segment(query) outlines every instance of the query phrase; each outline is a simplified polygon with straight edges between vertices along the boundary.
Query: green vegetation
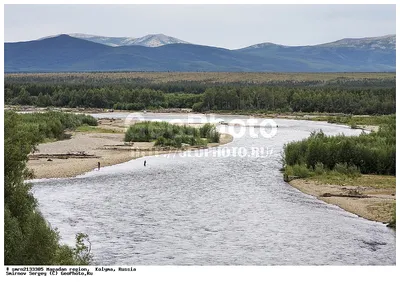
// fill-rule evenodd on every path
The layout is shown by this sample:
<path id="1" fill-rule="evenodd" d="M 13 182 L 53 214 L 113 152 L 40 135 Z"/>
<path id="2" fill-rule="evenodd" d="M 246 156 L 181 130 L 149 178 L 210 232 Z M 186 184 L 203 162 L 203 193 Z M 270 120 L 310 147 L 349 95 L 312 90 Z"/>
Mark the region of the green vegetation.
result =
<path id="1" fill-rule="evenodd" d="M 395 175 L 396 161 L 395 157 L 396 149 L 396 129 L 395 116 L 392 116 L 386 120 L 386 124 L 381 125 L 379 131 L 368 134 L 363 133 L 359 136 L 327 136 L 322 132 L 313 132 L 310 137 L 301 141 L 286 144 L 284 148 L 284 164 L 286 167 L 286 173 L 292 173 L 294 166 L 300 166 L 312 172 L 319 172 L 323 169 L 328 171 L 333 170 L 342 174 L 356 175 L 360 172 L 364 174 L 382 174 Z"/>
<path id="2" fill-rule="evenodd" d="M 350 183 L 347 185 L 360 185 L 358 179 L 361 175 L 361 174 L 358 168 L 354 166 L 348 166 L 342 163 L 336 164 L 333 169 L 325 169 L 322 163 L 317 163 L 314 169 L 308 168 L 305 164 L 299 165 L 301 164 L 289 165 L 285 166 L 284 173 L 288 176 L 294 176 L 300 178 L 309 178 L 327 184 L 345 185 L 345 183 Z"/>
<path id="3" fill-rule="evenodd" d="M 310 176 L 311 174 L 310 170 L 305 166 L 303 165 L 296 164 L 292 166 L 289 165 L 285 167 L 285 173 L 290 176 L 296 176 L 301 178 L 305 178 Z"/>
<path id="4" fill-rule="evenodd" d="M 288 83 L 313 86 L 329 85 L 333 86 L 348 85 L 375 87 L 380 87 L 392 84 L 396 77 L 396 72 L 366 73 L 357 72 L 335 73 L 330 72 L 310 73 L 283 73 L 273 72 L 269 73 L 263 72 L 259 73 L 253 72 L 170 72 L 122 72 L 118 71 L 116 72 L 56 73 L 23 73 L 5 74 L 6 80 L 11 82 L 61 84 L 80 84 L 103 85 L 113 84 L 126 85 L 136 85 L 151 84 L 168 86 L 178 82 L 182 85 L 207 84 L 241 84 L 246 85 L 250 84 L 259 85 L 287 85 Z"/>
<path id="5" fill-rule="evenodd" d="M 244 113 L 265 113 L 269 112 L 338 113 L 362 115 L 395 114 L 395 74 L 256 74 L 228 74 L 224 73 L 212 75 L 208 73 L 184 74 L 180 75 L 175 73 L 161 75 L 157 74 L 129 73 L 100 73 L 98 74 L 33 74 L 7 75 L 5 79 L 5 103 L 12 105 L 30 105 L 42 107 L 59 107 L 112 108 L 122 110 L 132 110 L 174 108 L 191 108 L 197 112 L 214 111 L 226 111 Z"/>
<path id="6" fill-rule="evenodd" d="M 325 119 L 330 123 L 346 124 L 355 127 L 359 125 L 381 125 L 391 121 L 390 120 L 396 119 L 394 114 L 391 115 L 377 116 L 360 116 L 346 115 L 342 115 L 330 116 Z"/>
<path id="7" fill-rule="evenodd" d="M 25 131 L 33 134 L 32 139 L 35 144 L 42 143 L 45 141 L 54 140 L 60 140 L 65 138 L 65 130 L 73 130 L 80 126 L 85 124 L 93 126 L 97 125 L 97 121 L 94 117 L 86 115 L 80 114 L 76 114 L 57 112 L 47 112 L 44 113 L 19 114 L 17 119 L 20 127 Z M 9 111 L 6 115 L 11 114 Z"/>
<path id="8" fill-rule="evenodd" d="M 54 136 L 58 138 L 63 135 L 57 129 L 62 128 L 68 128 L 73 124 L 91 120 L 84 117 L 67 116 L 53 113 L 29 115 L 20 115 L 6 110 L 4 117 L 4 169 L 4 260 L 6 265 L 70 265 L 89 264 L 92 259 L 90 252 L 88 237 L 84 234 L 78 234 L 75 249 L 59 243 L 60 238 L 58 233 L 50 227 L 37 208 L 37 202 L 30 192 L 31 184 L 25 183 L 25 179 L 29 178 L 32 174 L 26 167 L 29 153 L 33 151 L 38 141 Z"/>
<path id="9" fill-rule="evenodd" d="M 125 134 L 125 142 L 150 142 L 155 141 L 155 146 L 168 146 L 181 148 L 184 143 L 192 146 L 197 145 L 205 146 L 209 142 L 219 142 L 220 135 L 216 130 L 215 125 L 207 124 L 204 125 L 200 128 L 196 128 L 189 126 L 174 125 L 167 122 L 153 122 L 148 121 L 144 122 L 140 122 L 130 126 Z"/>
<path id="10" fill-rule="evenodd" d="M 319 174 L 315 173 L 309 178 L 323 184 L 341 185 L 350 186 L 373 187 L 379 189 L 396 189 L 396 177 L 387 175 L 371 175 L 347 174 L 339 173 L 335 171 L 322 171 L 324 172 Z"/>

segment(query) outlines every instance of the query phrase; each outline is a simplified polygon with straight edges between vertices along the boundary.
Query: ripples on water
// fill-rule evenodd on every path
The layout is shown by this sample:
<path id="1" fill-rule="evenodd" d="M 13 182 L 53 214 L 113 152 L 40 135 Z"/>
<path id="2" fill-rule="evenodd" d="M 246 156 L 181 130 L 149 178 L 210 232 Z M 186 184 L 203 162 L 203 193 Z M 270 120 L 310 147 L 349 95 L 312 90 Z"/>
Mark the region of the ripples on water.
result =
<path id="1" fill-rule="evenodd" d="M 278 134 L 272 139 L 243 137 L 223 146 L 228 149 L 235 147 L 263 147 L 272 149 L 272 154 L 267 158 L 216 157 L 211 154 L 206 157 L 185 157 L 178 154 L 173 157 L 169 155 L 146 157 L 147 167 L 143 167 L 143 158 L 91 172 L 75 178 L 35 181 L 33 190 L 41 211 L 52 226 L 58 228 L 64 241 L 72 245 L 77 231 L 89 234 L 92 244 L 92 250 L 97 264 L 109 265 L 319 265 L 324 264 L 395 265 L 395 232 L 380 223 L 365 220 L 300 192 L 284 182 L 279 171 L 282 146 L 286 142 L 307 137 L 311 131 L 321 129 L 330 134 L 359 134 L 359 131 L 351 130 L 346 127 L 318 122 L 276 120 L 279 126 Z"/>

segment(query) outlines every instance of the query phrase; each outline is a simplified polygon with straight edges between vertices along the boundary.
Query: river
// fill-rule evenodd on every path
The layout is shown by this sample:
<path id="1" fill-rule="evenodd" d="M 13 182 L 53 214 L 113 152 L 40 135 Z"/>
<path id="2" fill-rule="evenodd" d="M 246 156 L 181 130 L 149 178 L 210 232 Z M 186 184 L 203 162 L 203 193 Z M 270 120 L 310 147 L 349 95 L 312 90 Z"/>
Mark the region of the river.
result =
<path id="1" fill-rule="evenodd" d="M 313 131 L 322 129 L 327 134 L 355 135 L 361 132 L 344 126 L 318 122 L 276 119 L 276 135 L 271 138 L 255 137 L 248 126 L 242 136 L 238 136 L 230 143 L 217 148 L 194 151 L 192 155 L 174 154 L 147 157 L 108 167 L 73 178 L 36 180 L 32 190 L 39 203 L 39 208 L 52 227 L 59 230 L 63 242 L 73 245 L 76 232 L 83 232 L 89 235 L 96 264 L 105 265 L 395 265 L 395 232 L 381 223 L 366 220 L 300 192 L 283 181 L 280 162 L 283 145 L 290 141 L 305 138 Z M 177 114 L 142 114 L 147 119 L 169 120 L 183 117 Z M 97 117 L 126 118 L 126 113 L 93 114 Z M 242 116 L 218 116 L 228 122 Z M 231 126 L 219 126 L 221 131 L 241 128 Z M 142 166 L 145 158 L 147 166 Z M 261 133 L 255 127 L 255 133 Z"/>

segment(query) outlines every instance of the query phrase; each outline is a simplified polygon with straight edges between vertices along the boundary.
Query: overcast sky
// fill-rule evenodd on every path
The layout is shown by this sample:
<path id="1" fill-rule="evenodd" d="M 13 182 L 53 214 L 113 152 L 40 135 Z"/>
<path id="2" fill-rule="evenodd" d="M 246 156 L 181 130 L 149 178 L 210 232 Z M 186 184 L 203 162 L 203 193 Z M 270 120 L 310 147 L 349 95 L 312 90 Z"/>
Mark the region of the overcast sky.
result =
<path id="1" fill-rule="evenodd" d="M 62 33 L 83 33 L 107 36 L 134 37 L 141 37 L 148 34 L 156 34 L 161 33 L 187 41 L 191 43 L 235 49 L 263 42 L 270 42 L 287 45 L 311 45 L 329 42 L 348 37 L 365 37 L 395 34 L 396 20 L 396 5 L 5 5 L 4 38 L 6 42 L 27 41 Z"/>

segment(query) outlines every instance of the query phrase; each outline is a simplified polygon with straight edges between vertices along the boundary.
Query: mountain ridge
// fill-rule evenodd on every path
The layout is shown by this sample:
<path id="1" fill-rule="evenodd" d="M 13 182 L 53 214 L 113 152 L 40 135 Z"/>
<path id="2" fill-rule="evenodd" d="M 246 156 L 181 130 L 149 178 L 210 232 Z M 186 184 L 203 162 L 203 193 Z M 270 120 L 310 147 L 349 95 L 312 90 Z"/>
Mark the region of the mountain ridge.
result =
<path id="1" fill-rule="evenodd" d="M 111 46 L 69 36 L 64 34 L 39 40 L 11 43 L 4 43 L 5 72 L 43 72 L 86 71 L 210 71 L 257 72 L 372 72 L 395 71 L 396 53 L 392 46 L 396 36 L 380 37 L 374 40 L 369 39 L 363 44 L 337 42 L 330 46 L 287 46 L 268 43 L 260 45 L 254 48 L 245 48 L 234 50 L 216 47 L 181 43 L 173 43 L 155 47 L 148 47 L 139 45 Z M 388 48 L 381 48 L 384 44 L 388 44 Z"/>
<path id="2" fill-rule="evenodd" d="M 180 43 L 185 44 L 192 44 L 189 42 L 173 37 L 161 33 L 157 34 L 148 34 L 144 36 L 136 38 L 134 37 L 111 37 L 98 35 L 79 33 L 67 33 L 63 34 L 53 35 L 40 38 L 32 41 L 41 40 L 56 37 L 61 35 L 65 35 L 114 47 L 137 45 L 149 47 L 159 47 L 164 45 Z M 297 47 L 354 47 L 355 43 L 358 43 L 358 47 L 360 47 L 360 42 L 385 41 L 389 45 L 389 49 L 396 49 L 396 34 L 388 34 L 388 35 L 369 37 L 360 37 L 344 38 L 330 42 L 311 45 L 287 45 L 270 42 L 264 42 L 251 45 L 243 48 L 233 49 L 223 48 L 230 50 L 241 50 L 249 48 L 253 49 L 258 48 L 262 48 L 270 46 L 277 46 L 286 48 Z M 146 41 L 154 39 L 160 41 L 152 45 L 147 43 Z M 22 41 L 18 42 L 5 42 L 8 43 L 30 42 L 28 41 Z M 118 42 L 118 44 L 112 42 L 114 41 Z M 192 45 L 200 45 L 198 44 L 194 44 Z M 216 48 L 222 48 L 221 46 Z"/>
<path id="3" fill-rule="evenodd" d="M 242 48 L 237 50 L 250 49 L 261 48 L 273 46 L 277 46 L 285 48 L 306 47 L 345 47 L 349 48 L 356 47 L 363 47 L 362 43 L 368 42 L 379 41 L 386 41 L 390 48 L 394 50 L 396 49 L 396 34 L 391 34 L 387 35 L 373 37 L 349 38 L 345 38 L 330 42 L 312 45 L 296 45 L 294 46 L 278 44 L 270 42 L 265 42 L 252 45 Z M 385 49 L 384 47 L 379 49 Z M 376 47 L 381 47 L 380 45 Z"/>

